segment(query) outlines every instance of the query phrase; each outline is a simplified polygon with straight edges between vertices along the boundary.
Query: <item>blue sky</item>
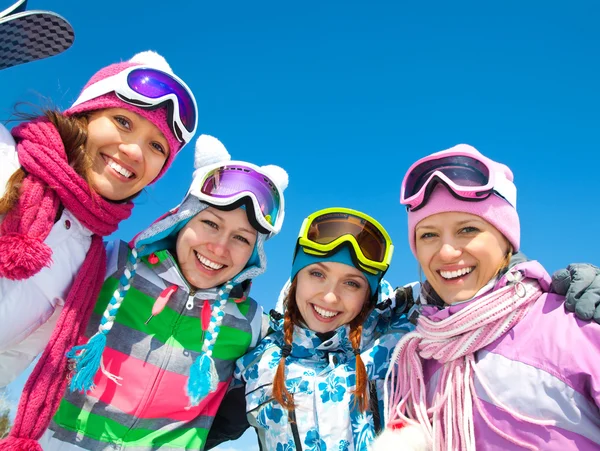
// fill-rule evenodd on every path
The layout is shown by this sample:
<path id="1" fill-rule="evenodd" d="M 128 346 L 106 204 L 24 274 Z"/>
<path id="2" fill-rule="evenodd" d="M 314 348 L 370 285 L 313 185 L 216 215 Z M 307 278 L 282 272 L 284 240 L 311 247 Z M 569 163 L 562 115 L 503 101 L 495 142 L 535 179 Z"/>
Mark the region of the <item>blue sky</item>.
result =
<path id="1" fill-rule="evenodd" d="M 199 131 L 219 137 L 234 158 L 261 164 L 279 164 L 289 172 L 290 184 L 286 194 L 286 219 L 282 233 L 267 244 L 269 271 L 254 282 L 253 295 L 268 309 L 273 307 L 280 288 L 288 276 L 294 244 L 303 218 L 315 210 L 333 205 L 361 209 L 375 217 L 387 228 L 397 247 L 388 278 L 395 286 L 418 279 L 418 268 L 407 244 L 406 214 L 398 203 L 400 183 L 405 170 L 415 159 L 462 142 L 473 145 L 488 156 L 506 164 L 513 170 L 518 189 L 523 251 L 553 271 L 572 262 L 586 261 L 600 264 L 598 189 L 600 101 L 598 60 L 600 3 L 592 1 L 502 1 L 361 2 L 352 0 L 285 2 L 114 0 L 91 2 L 29 0 L 29 9 L 52 9 L 70 20 L 77 34 L 73 47 L 57 57 L 1 71 L 0 119 L 5 119 L 16 101 L 39 102 L 39 95 L 66 109 L 92 74 L 99 68 L 150 48 L 161 53 L 195 92 L 199 105 Z M 140 197 L 134 213 L 115 236 L 127 239 L 181 199 L 190 183 L 193 149 L 188 148 L 179 156 L 167 175 Z M 247 436 L 241 443 L 246 451 L 255 440 Z M 11 1 L 0 0 L 0 10 Z"/>

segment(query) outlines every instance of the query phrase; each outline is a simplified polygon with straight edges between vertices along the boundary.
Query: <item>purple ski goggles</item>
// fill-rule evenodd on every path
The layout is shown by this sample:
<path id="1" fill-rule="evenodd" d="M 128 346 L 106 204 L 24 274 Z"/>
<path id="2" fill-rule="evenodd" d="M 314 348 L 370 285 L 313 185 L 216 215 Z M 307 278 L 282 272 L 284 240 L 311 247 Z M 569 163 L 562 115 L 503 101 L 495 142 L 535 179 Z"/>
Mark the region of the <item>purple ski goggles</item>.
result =
<path id="1" fill-rule="evenodd" d="M 258 230 L 264 233 L 276 233 L 280 231 L 283 220 L 283 197 L 279 189 L 268 176 L 260 172 L 260 168 L 237 164 L 219 166 L 209 171 L 202 180 L 199 198 L 215 206 L 236 208 L 249 199 L 252 203 L 252 213 L 249 217 L 253 226 Z"/>
<path id="2" fill-rule="evenodd" d="M 153 68 L 136 66 L 126 69 L 115 75 L 108 77 L 93 84 L 84 90 L 73 105 L 73 107 L 108 93 L 113 92 L 123 101 L 141 108 L 154 109 L 166 104 L 169 125 L 175 136 L 180 142 L 189 143 L 195 133 L 197 125 L 197 106 L 193 94 L 187 85 L 177 76 Z"/>

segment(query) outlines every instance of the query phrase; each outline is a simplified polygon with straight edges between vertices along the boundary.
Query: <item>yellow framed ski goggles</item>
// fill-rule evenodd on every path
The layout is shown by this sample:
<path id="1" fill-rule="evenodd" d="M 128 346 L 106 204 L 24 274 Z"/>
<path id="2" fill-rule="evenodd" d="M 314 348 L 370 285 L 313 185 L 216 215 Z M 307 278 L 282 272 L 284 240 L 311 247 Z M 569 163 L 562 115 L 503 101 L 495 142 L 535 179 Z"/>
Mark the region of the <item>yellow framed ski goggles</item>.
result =
<path id="1" fill-rule="evenodd" d="M 298 245 L 302 247 L 305 253 L 317 256 L 326 256 L 336 251 L 340 245 L 347 244 L 352 246 L 357 262 L 362 269 L 373 274 L 387 271 L 391 260 L 394 248 L 390 236 L 382 225 L 372 217 L 356 210 L 335 207 L 321 210 L 310 215 L 303 221 L 298 240 Z"/>

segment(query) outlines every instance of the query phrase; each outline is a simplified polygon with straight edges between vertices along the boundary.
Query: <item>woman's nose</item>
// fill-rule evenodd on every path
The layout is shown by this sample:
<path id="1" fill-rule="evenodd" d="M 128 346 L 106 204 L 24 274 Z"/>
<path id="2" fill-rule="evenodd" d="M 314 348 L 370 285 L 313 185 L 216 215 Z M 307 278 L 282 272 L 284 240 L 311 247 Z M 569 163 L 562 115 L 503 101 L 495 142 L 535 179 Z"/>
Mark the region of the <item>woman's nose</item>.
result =
<path id="1" fill-rule="evenodd" d="M 119 150 L 123 153 L 127 155 L 129 159 L 136 162 L 140 162 L 143 158 L 143 154 L 141 145 L 137 142 L 130 142 L 128 143 L 123 143 L 119 145 Z"/>
<path id="2" fill-rule="evenodd" d="M 457 247 L 451 243 L 444 243 L 441 248 L 439 252 L 441 258 L 446 261 L 451 261 L 455 259 L 460 256 L 462 252 L 460 248 Z"/>
<path id="3" fill-rule="evenodd" d="M 338 298 L 334 291 L 329 289 L 323 298 L 324 301 L 329 303 L 333 303 L 337 302 Z"/>

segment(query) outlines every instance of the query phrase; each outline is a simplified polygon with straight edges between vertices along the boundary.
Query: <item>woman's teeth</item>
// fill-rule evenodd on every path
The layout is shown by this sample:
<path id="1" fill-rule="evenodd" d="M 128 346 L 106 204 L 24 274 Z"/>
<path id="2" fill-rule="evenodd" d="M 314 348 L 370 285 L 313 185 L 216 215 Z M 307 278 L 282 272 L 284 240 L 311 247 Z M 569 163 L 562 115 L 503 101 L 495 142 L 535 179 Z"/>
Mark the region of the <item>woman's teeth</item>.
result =
<path id="1" fill-rule="evenodd" d="M 440 275 L 445 279 L 453 279 L 459 277 L 460 277 L 469 273 L 475 268 L 473 267 L 467 267 L 454 271 L 446 271 L 440 270 Z"/>
<path id="2" fill-rule="evenodd" d="M 124 168 L 113 160 L 112 159 L 108 159 L 107 163 L 109 167 L 110 167 L 117 172 L 123 176 L 127 178 L 131 178 L 133 174 L 132 172 Z"/>
<path id="3" fill-rule="evenodd" d="M 224 267 L 226 265 L 220 264 L 219 264 L 210 260 L 198 253 L 196 253 L 196 255 L 200 263 L 206 267 L 213 270 L 218 270 Z"/>
<path id="4" fill-rule="evenodd" d="M 335 312 L 323 309 L 315 305 L 313 305 L 315 311 L 321 316 L 325 318 L 331 318 L 339 314 L 341 312 Z"/>

